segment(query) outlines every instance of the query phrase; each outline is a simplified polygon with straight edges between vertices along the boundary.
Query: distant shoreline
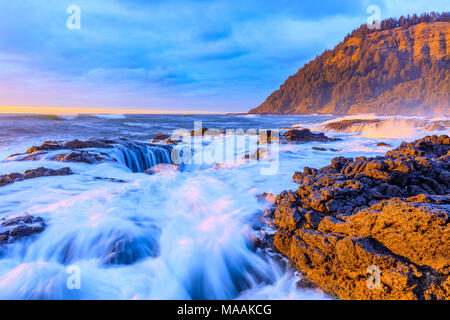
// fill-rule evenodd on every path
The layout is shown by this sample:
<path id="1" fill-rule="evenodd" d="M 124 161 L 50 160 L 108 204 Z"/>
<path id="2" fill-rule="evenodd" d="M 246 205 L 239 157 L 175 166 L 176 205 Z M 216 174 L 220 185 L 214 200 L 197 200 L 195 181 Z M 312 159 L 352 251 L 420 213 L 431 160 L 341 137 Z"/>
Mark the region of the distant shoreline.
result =
<path id="1" fill-rule="evenodd" d="M 0 106 L 0 114 L 27 114 L 50 115 L 75 115 L 86 114 L 84 115 L 95 114 L 105 115 L 116 114 L 142 115 L 151 114 L 177 114 L 181 115 L 186 114 L 225 114 L 225 112 L 189 110 L 151 110 L 129 109 L 117 109 L 95 108 L 71 108 L 43 107 L 9 106 Z"/>

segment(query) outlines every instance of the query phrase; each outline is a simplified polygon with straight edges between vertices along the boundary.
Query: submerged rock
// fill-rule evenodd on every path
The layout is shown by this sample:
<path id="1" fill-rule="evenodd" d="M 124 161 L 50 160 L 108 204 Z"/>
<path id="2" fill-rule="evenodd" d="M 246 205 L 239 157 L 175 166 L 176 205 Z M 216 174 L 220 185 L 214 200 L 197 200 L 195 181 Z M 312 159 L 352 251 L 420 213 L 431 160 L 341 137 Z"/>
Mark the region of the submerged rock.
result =
<path id="1" fill-rule="evenodd" d="M 380 142 L 376 144 L 376 146 L 381 147 L 392 147 L 392 145 L 382 142 Z"/>
<path id="2" fill-rule="evenodd" d="M 398 148 L 389 152 L 383 157 L 353 159 L 341 157 L 333 159 L 331 165 L 320 169 L 304 168 L 303 173 L 294 173 L 294 180 L 302 185 L 295 191 L 285 191 L 278 195 L 275 206 L 268 212 L 277 228 L 273 241 L 274 247 L 287 257 L 307 279 L 328 293 L 343 299 L 450 299 L 450 228 L 448 224 L 450 212 L 450 138 L 446 136 L 428 136 L 412 143 L 404 143 Z"/>
<path id="3" fill-rule="evenodd" d="M 145 170 L 144 173 L 151 175 L 152 174 L 159 173 L 163 173 L 168 171 L 169 170 L 179 171 L 180 169 L 178 165 L 172 164 L 161 163 Z"/>
<path id="4" fill-rule="evenodd" d="M 150 257 L 155 257 L 159 255 L 159 246 L 156 239 L 143 237 L 136 237 L 125 235 L 123 235 L 110 243 L 106 250 L 102 258 L 102 263 L 106 265 L 127 265 L 132 264 L 142 259 Z"/>
<path id="5" fill-rule="evenodd" d="M 50 176 L 61 176 L 74 174 L 69 167 L 65 167 L 57 170 L 41 167 L 40 168 L 25 171 L 24 173 L 13 173 L 5 175 L 0 175 L 0 186 L 3 186 L 19 181 L 41 177 Z"/>
<path id="6" fill-rule="evenodd" d="M 34 217 L 30 215 L 25 215 L 7 220 L 4 221 L 0 220 L 0 244 L 12 243 L 20 239 L 34 234 L 40 233 L 45 230 L 46 225 L 41 217 Z"/>

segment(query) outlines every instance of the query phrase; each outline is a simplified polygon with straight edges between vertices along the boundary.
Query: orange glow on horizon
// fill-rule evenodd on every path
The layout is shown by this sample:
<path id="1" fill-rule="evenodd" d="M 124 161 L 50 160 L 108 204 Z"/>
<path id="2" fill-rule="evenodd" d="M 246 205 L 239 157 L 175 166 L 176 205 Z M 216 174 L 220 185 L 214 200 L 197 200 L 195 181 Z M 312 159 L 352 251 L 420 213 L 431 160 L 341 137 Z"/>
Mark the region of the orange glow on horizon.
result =
<path id="1" fill-rule="evenodd" d="M 185 111 L 183 110 L 155 110 L 133 109 L 117 109 L 95 108 L 67 108 L 63 107 L 59 108 L 55 107 L 37 107 L 15 106 L 0 106 L 0 114 L 37 114 L 60 115 L 67 115 L 90 114 L 223 114 L 223 112 L 194 111 L 190 110 Z"/>

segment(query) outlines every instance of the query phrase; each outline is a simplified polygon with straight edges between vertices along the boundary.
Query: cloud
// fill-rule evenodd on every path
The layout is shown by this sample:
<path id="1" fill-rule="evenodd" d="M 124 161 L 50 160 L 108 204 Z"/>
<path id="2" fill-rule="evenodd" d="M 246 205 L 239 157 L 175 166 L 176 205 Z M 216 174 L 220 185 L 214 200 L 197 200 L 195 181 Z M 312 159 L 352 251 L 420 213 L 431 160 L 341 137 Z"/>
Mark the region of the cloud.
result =
<path id="1" fill-rule="evenodd" d="M 332 48 L 349 32 L 367 19 L 366 7 L 376 1 L 355 0 L 347 1 L 231 0 L 163 0 L 142 1 L 137 0 L 29 0 L 25 1 L 1 1 L 0 6 L 0 18 L 2 25 L 0 32 L 0 90 L 8 87 L 8 93 L 1 96 L 0 104 L 43 103 L 63 106 L 82 107 L 86 104 L 97 106 L 110 104 L 121 107 L 153 107 L 181 108 L 190 107 L 229 111 L 244 111 L 258 104 L 288 76 L 326 48 Z M 412 10 L 431 10 L 448 7 L 443 1 L 430 0 L 425 9 L 423 1 L 378 1 L 384 16 Z M 81 30 L 66 29 L 67 8 L 72 3 L 81 7 Z"/>

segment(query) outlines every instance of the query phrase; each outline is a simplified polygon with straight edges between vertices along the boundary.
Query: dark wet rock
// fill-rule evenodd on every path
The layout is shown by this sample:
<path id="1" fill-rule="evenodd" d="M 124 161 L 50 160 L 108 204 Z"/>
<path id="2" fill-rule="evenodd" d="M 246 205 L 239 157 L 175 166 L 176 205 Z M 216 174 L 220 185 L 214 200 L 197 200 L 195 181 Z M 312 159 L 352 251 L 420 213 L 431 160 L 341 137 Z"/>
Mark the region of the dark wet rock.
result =
<path id="1" fill-rule="evenodd" d="M 326 148 L 316 147 L 312 147 L 313 150 L 320 151 L 327 151 L 327 149 Z"/>
<path id="2" fill-rule="evenodd" d="M 74 152 L 67 154 L 60 154 L 56 156 L 51 158 L 50 160 L 52 160 L 60 162 L 79 162 L 91 164 L 98 163 L 98 162 L 111 160 L 98 154 L 92 153 L 85 151 L 76 151 L 78 152 Z"/>
<path id="3" fill-rule="evenodd" d="M 325 124 L 320 127 L 321 130 L 330 131 L 346 132 L 347 131 L 354 130 L 355 127 L 359 127 L 363 125 L 373 124 L 377 124 L 382 122 L 382 120 L 380 119 L 348 119 L 346 120 L 342 120 L 331 122 L 329 122 Z"/>
<path id="4" fill-rule="evenodd" d="M 46 141 L 41 145 L 30 148 L 24 153 L 11 155 L 5 160 L 10 161 L 44 160 L 48 152 L 60 150 L 65 151 L 73 150 L 71 152 L 65 152 L 53 156 L 50 160 L 62 162 L 82 162 L 90 164 L 108 160 L 113 160 L 106 154 L 102 154 L 91 151 L 87 151 L 82 149 L 96 148 L 101 149 L 112 149 L 120 142 L 116 141 L 103 139 L 90 139 L 83 141 L 78 140 L 68 141 Z"/>
<path id="5" fill-rule="evenodd" d="M 40 168 L 25 171 L 24 173 L 13 173 L 5 175 L 0 175 L 0 187 L 9 184 L 19 181 L 41 177 L 52 176 L 62 176 L 74 174 L 69 167 L 65 167 L 57 170 L 41 167 Z"/>
<path id="6" fill-rule="evenodd" d="M 150 257 L 155 257 L 159 255 L 159 246 L 156 239 L 145 237 L 135 237 L 124 235 L 110 243 L 102 259 L 102 263 L 109 265 L 127 265 L 132 264 L 142 259 Z"/>
<path id="7" fill-rule="evenodd" d="M 83 141 L 78 140 L 70 141 L 49 141 L 45 142 L 40 146 L 36 146 L 28 149 L 26 153 L 10 155 L 5 161 L 45 160 L 49 160 L 61 162 L 80 162 L 90 164 L 100 163 L 108 161 L 115 162 L 120 162 L 134 172 L 141 172 L 159 163 L 167 163 L 171 162 L 170 156 L 173 146 L 165 144 L 150 144 L 131 141 L 123 139 L 110 140 L 102 139 L 90 139 Z M 60 153 L 56 152 L 60 150 Z"/>
<path id="8" fill-rule="evenodd" d="M 307 168 L 294 174 L 294 180 L 301 185 L 296 191 L 285 191 L 278 195 L 274 208 L 269 209 L 265 215 L 271 217 L 277 229 L 273 242 L 274 247 L 290 259 L 292 263 L 308 280 L 322 288 L 325 292 L 344 299 L 450 299 L 450 228 L 448 224 L 450 213 L 450 160 L 449 156 L 450 140 L 448 136 L 428 136 L 411 143 L 403 143 L 400 147 L 389 152 L 383 157 L 368 158 L 362 157 L 354 159 L 341 157 L 333 159 L 331 165 L 319 169 Z M 374 268 L 379 268 L 381 275 L 380 289 L 369 289 L 367 283 Z"/>
<path id="9" fill-rule="evenodd" d="M 376 144 L 376 146 L 381 147 L 392 147 L 392 145 L 382 142 L 380 142 Z"/>
<path id="10" fill-rule="evenodd" d="M 284 134 L 278 132 L 274 134 L 273 130 L 267 130 L 259 133 L 260 140 L 259 138 L 258 144 L 270 144 L 275 141 L 283 143 L 303 143 L 315 141 L 322 142 L 340 141 L 342 139 L 336 138 L 328 138 L 325 134 L 321 132 L 317 133 L 312 132 L 310 129 L 302 128 L 304 129 L 291 129 L 287 130 Z"/>
<path id="11" fill-rule="evenodd" d="M 126 183 L 126 181 L 122 179 L 111 178 L 105 177 L 94 177 L 95 180 L 107 181 L 119 183 Z"/>
<path id="12" fill-rule="evenodd" d="M 433 120 L 411 119 L 399 119 L 391 118 L 389 119 L 354 119 L 340 120 L 326 123 L 318 128 L 318 130 L 344 132 L 361 132 L 365 130 L 369 127 L 373 129 L 380 128 L 383 126 L 396 127 L 394 126 L 403 127 L 416 128 L 425 130 L 429 132 L 436 131 L 443 131 L 450 127 L 450 121 L 446 120 Z"/>
<path id="13" fill-rule="evenodd" d="M 303 142 L 318 141 L 323 142 L 336 141 L 340 141 L 341 139 L 327 137 L 324 133 L 320 132 L 321 133 L 316 133 L 312 132 L 308 129 L 291 129 L 286 132 L 283 136 L 283 140 L 286 142 Z"/>
<path id="14" fill-rule="evenodd" d="M 40 233 L 45 230 L 46 225 L 41 217 L 36 217 L 29 215 L 24 215 L 16 218 L 0 220 L 0 244 L 12 243 L 22 238 L 30 236 L 34 234 Z"/>
<path id="15" fill-rule="evenodd" d="M 153 137 L 152 143 L 158 142 L 162 142 L 170 138 L 170 136 L 166 134 L 160 134 L 162 135 L 157 135 L 154 139 Z"/>
<path id="16" fill-rule="evenodd" d="M 35 146 L 27 150 L 26 153 L 30 154 L 39 151 L 43 151 L 66 150 L 76 150 L 90 148 L 113 148 L 113 144 L 116 143 L 115 141 L 103 139 L 91 139 L 83 141 L 76 140 L 64 142 L 60 141 L 46 141 L 40 146 Z"/>

